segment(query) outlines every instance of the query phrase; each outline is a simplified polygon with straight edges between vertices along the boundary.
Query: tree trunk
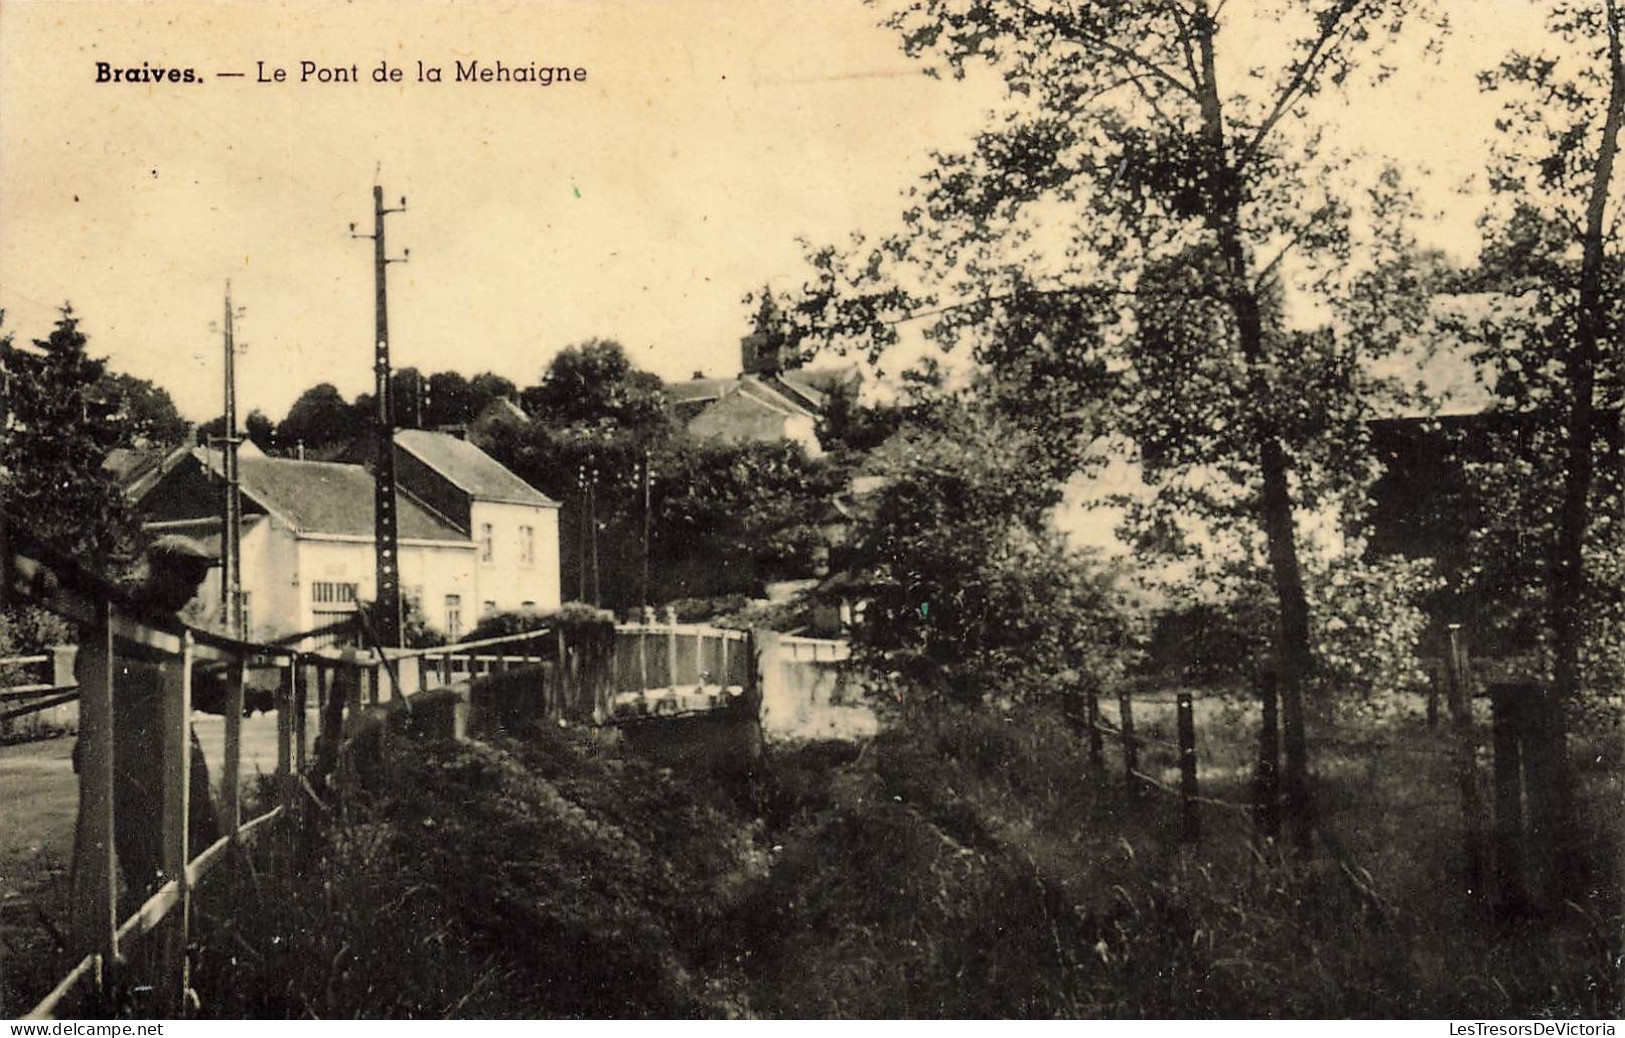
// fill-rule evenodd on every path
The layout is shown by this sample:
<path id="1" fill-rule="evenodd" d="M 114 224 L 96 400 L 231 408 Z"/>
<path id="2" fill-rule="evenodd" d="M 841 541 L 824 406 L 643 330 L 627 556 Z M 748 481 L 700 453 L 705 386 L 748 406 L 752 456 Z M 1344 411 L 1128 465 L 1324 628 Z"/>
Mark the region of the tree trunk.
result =
<path id="1" fill-rule="evenodd" d="M 1308 605 L 1302 582 L 1289 483 L 1289 460 L 1279 434 L 1273 407 L 1273 393 L 1265 367 L 1267 359 L 1259 298 L 1241 232 L 1241 195 L 1238 172 L 1229 165 L 1213 43 L 1215 24 L 1199 4 L 1198 31 L 1203 69 L 1200 84 L 1204 139 L 1209 151 L 1208 226 L 1216 233 L 1230 288 L 1229 302 L 1237 321 L 1238 342 L 1247 365 L 1248 385 L 1254 400 L 1253 431 L 1259 454 L 1262 488 L 1260 514 L 1279 608 L 1278 657 L 1284 756 L 1283 795 L 1291 841 L 1300 852 L 1310 850 L 1313 810 L 1309 790 L 1304 708 L 1304 693 L 1312 667 Z"/>
<path id="2" fill-rule="evenodd" d="M 1607 203 L 1621 122 L 1625 119 L 1625 70 L 1622 66 L 1620 16 L 1614 0 L 1605 0 L 1607 26 L 1610 93 L 1585 216 L 1582 264 L 1575 335 L 1567 359 L 1567 376 L 1572 399 L 1566 432 L 1567 454 L 1550 589 L 1549 609 L 1554 651 L 1554 693 L 1547 709 L 1558 714 L 1541 727 L 1551 744 L 1545 749 L 1559 769 L 1550 807 L 1555 816 L 1545 821 L 1549 832 L 1567 834 L 1569 806 L 1564 727 L 1560 717 L 1566 703 L 1579 693 L 1579 663 L 1583 597 L 1586 583 L 1583 555 L 1594 469 L 1593 442 L 1595 431 L 1594 391 L 1599 339 L 1606 321 L 1602 284 Z"/>

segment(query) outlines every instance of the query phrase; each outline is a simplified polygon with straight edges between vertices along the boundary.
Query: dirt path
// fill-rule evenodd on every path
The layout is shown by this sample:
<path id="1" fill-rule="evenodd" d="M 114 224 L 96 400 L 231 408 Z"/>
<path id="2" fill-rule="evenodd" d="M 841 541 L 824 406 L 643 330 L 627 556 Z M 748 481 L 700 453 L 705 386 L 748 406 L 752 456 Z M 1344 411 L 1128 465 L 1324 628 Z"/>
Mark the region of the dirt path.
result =
<path id="1" fill-rule="evenodd" d="M 70 759 L 75 737 L 67 736 L 37 742 L 0 746 L 0 898 L 34 885 L 55 869 L 65 868 L 71 855 L 78 790 Z M 258 713 L 244 720 L 242 773 L 245 788 L 256 773 L 273 773 L 276 766 L 276 716 Z M 194 728 L 202 745 L 212 778 L 218 786 L 223 757 L 224 717 L 200 714 L 194 717 Z M 308 729 L 314 733 L 316 719 L 312 716 Z"/>

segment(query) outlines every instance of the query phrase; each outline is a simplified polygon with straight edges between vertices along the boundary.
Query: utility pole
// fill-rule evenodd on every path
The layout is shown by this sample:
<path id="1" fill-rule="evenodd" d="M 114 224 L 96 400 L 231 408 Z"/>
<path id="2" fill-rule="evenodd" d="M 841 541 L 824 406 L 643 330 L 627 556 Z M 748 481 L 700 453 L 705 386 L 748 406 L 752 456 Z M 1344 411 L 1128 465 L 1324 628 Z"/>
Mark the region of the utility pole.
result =
<path id="1" fill-rule="evenodd" d="M 382 186 L 374 184 L 375 231 L 370 236 L 355 233 L 355 223 L 350 225 L 352 238 L 371 238 L 374 242 L 375 290 L 375 398 L 374 427 L 377 450 L 375 465 L 375 529 L 376 593 L 372 624 L 381 646 L 400 647 L 403 624 L 399 566 L 399 545 L 393 439 L 395 425 L 392 402 L 386 295 L 386 270 L 389 263 L 404 262 L 410 253 L 406 249 L 400 259 L 387 258 L 385 243 L 385 215 L 406 210 L 406 199 L 402 196 L 399 208 L 384 208 Z"/>
<path id="2" fill-rule="evenodd" d="M 222 564 L 222 604 L 226 628 L 231 636 L 241 639 L 247 638 L 243 615 L 240 543 L 242 518 L 238 459 L 239 438 L 236 417 L 235 380 L 235 356 L 238 350 L 234 336 L 234 321 L 237 313 L 232 304 L 229 278 L 225 287 L 223 334 L 224 362 L 224 434 L 214 441 L 221 445 L 225 486 L 223 509 Z"/>
<path id="3" fill-rule="evenodd" d="M 652 478 L 649 449 L 645 446 L 642 456 L 641 474 L 642 508 L 642 556 L 640 580 L 640 608 L 646 608 L 650 605 L 649 596 L 649 568 L 651 517 L 651 486 Z"/>
<path id="4" fill-rule="evenodd" d="M 592 473 L 592 481 L 589 487 L 589 511 L 592 531 L 591 554 L 593 581 L 593 606 L 601 606 L 598 540 L 599 531 L 596 516 L 596 488 L 598 481 L 598 471 L 595 467 Z"/>

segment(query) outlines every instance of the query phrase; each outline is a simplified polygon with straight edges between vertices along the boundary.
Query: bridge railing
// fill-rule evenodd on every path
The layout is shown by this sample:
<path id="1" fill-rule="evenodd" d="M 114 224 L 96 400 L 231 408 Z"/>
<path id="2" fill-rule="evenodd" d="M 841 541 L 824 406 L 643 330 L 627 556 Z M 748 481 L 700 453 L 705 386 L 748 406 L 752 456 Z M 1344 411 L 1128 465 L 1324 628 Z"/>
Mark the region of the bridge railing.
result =
<path id="1" fill-rule="evenodd" d="M 47 1018 L 84 985 L 100 987 L 138 941 L 150 934 L 157 940 L 159 966 L 154 981 L 167 1011 L 179 1014 L 185 1010 L 189 980 L 187 959 L 192 889 L 237 847 L 242 845 L 285 812 L 294 790 L 293 714 L 297 704 L 297 654 L 281 646 L 247 642 L 192 628 L 141 606 L 112 585 L 51 550 L 26 531 L 0 515 L 0 609 L 23 600 L 77 623 L 83 634 L 73 666 L 79 713 L 79 739 L 76 753 L 79 787 L 73 868 L 73 916 L 69 939 L 80 960 L 28 1016 Z M 119 765 L 115 735 L 115 697 L 137 670 L 157 686 L 157 724 L 142 754 L 156 754 L 160 779 L 157 802 L 143 821 L 160 829 L 161 881 L 130 916 L 118 917 L 121 882 L 116 845 Z M 270 667 L 283 672 L 274 700 L 278 718 L 278 803 L 254 818 L 243 820 L 239 793 L 245 670 Z M 192 778 L 191 719 L 195 671 L 221 683 L 226 723 L 218 840 L 205 849 L 189 846 Z M 67 686 L 58 673 L 52 685 Z"/>

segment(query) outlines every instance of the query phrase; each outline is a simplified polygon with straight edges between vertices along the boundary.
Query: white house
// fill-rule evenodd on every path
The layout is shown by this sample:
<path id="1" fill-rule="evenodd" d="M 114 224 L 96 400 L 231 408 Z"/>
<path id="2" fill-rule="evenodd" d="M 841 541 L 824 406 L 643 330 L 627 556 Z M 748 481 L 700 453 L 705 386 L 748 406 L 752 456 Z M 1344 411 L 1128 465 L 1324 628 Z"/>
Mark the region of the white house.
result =
<path id="1" fill-rule="evenodd" d="M 431 626 L 453 639 L 469 631 L 482 614 L 499 610 L 554 609 L 559 605 L 558 506 L 473 445 L 444 434 L 412 430 L 397 433 L 396 453 L 401 584 Z M 244 515 L 241 544 L 244 613 L 251 639 L 276 639 L 332 623 L 375 596 L 374 480 L 361 465 L 273 458 L 245 450 L 238 461 Z M 221 541 L 222 460 L 218 450 L 183 447 L 126 484 L 148 530 L 186 534 L 217 553 Z M 220 594 L 218 569 L 198 596 L 205 610 L 219 612 Z"/>

